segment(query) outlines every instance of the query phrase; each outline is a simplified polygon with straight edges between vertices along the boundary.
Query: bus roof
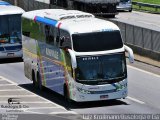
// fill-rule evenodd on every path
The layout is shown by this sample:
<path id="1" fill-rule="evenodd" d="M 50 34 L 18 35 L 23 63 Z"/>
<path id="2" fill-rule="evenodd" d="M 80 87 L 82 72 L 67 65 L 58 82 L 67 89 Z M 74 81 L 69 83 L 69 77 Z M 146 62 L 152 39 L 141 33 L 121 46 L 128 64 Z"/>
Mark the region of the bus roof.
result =
<path id="1" fill-rule="evenodd" d="M 119 28 L 114 23 L 104 20 L 96 18 L 95 17 L 95 16 L 89 13 L 84 12 L 76 10 L 72 10 L 54 9 L 41 9 L 43 10 L 38 10 L 26 12 L 22 15 L 25 18 L 40 22 L 54 26 L 59 27 L 62 29 L 66 30 L 73 34 L 80 33 L 93 32 L 104 31 L 108 31 L 119 30 Z"/>
<path id="2" fill-rule="evenodd" d="M 16 14 L 20 14 L 24 13 L 24 10 L 22 8 L 15 6 L 12 5 L 6 2 L 2 1 L 0 1 L 0 15 L 7 15 Z"/>
<path id="3" fill-rule="evenodd" d="M 26 18 L 34 20 L 36 18 L 34 17 L 39 17 L 46 18 L 57 21 L 63 20 L 70 19 L 78 17 L 93 17 L 95 16 L 89 13 L 84 12 L 76 10 L 72 10 L 56 9 L 42 9 L 40 10 L 36 10 L 27 12 L 23 14 L 23 17 L 27 17 Z"/>
<path id="4" fill-rule="evenodd" d="M 68 21 L 63 21 L 61 25 L 61 28 L 67 30 L 71 33 L 74 34 L 81 33 L 96 32 L 112 31 L 118 30 L 119 32 L 119 28 L 113 23 L 109 21 L 104 20 L 96 18 L 90 18 L 88 19 L 76 19 L 75 21 L 75 19 Z"/>

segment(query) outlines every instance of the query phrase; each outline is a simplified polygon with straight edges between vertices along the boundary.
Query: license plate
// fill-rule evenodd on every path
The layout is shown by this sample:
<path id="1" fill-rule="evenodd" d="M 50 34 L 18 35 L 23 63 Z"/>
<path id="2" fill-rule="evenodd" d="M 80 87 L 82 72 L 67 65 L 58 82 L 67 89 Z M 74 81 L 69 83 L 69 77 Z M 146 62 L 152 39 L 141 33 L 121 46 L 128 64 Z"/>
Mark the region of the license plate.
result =
<path id="1" fill-rule="evenodd" d="M 14 55 L 14 53 L 8 53 L 7 56 L 13 57 Z"/>
<path id="2" fill-rule="evenodd" d="M 102 95 L 101 94 L 100 99 L 107 99 L 108 97 L 108 95 Z"/>

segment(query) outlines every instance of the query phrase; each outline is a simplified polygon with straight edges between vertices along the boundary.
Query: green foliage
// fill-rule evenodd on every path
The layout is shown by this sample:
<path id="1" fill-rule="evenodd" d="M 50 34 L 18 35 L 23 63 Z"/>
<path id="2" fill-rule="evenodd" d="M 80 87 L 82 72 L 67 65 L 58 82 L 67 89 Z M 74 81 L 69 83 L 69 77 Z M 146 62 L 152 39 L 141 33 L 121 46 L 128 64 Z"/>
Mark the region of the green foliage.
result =
<path id="1" fill-rule="evenodd" d="M 148 11 L 154 13 L 160 13 L 160 9 L 156 8 L 158 9 L 155 8 L 147 7 L 135 5 L 133 5 L 133 9 L 143 11 Z M 160 5 L 160 0 L 133 0 L 133 2 L 141 2 L 145 3 L 154 4 Z"/>
<path id="2" fill-rule="evenodd" d="M 159 4 L 160 6 L 160 0 L 133 0 L 133 2 L 140 2 L 152 4 Z"/>

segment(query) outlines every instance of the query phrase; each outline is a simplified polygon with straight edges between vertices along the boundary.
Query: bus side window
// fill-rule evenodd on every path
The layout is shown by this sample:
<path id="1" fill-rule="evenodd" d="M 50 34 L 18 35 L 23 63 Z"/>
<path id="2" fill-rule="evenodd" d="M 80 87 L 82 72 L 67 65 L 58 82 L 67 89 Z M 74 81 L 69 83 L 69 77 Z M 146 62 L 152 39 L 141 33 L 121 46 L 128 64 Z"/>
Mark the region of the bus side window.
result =
<path id="1" fill-rule="evenodd" d="M 58 48 L 59 47 L 60 35 L 60 30 L 57 28 L 55 28 L 54 37 L 55 35 L 55 44 Z"/>
<path id="2" fill-rule="evenodd" d="M 23 18 L 22 19 L 22 26 L 23 30 L 22 28 L 22 34 L 25 36 L 30 37 L 30 20 Z"/>
<path id="3" fill-rule="evenodd" d="M 43 31 L 45 31 L 43 26 L 45 26 L 41 23 L 39 23 L 39 40 L 43 42 L 45 41 L 45 32 Z"/>
<path id="4" fill-rule="evenodd" d="M 54 45 L 54 28 L 50 26 L 46 25 L 45 26 L 45 35 L 46 43 L 53 45 Z"/>
<path id="5" fill-rule="evenodd" d="M 59 47 L 64 48 L 71 48 L 71 42 L 69 33 L 67 31 L 61 30 L 60 33 L 59 46 Z"/>

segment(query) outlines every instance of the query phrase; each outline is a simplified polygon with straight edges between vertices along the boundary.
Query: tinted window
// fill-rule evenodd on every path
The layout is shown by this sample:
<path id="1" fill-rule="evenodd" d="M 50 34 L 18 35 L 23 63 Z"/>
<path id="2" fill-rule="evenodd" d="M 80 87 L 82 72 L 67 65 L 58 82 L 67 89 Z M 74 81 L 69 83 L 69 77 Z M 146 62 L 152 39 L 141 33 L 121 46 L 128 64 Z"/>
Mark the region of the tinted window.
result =
<path id="1" fill-rule="evenodd" d="M 63 48 L 71 48 L 71 42 L 70 35 L 67 31 L 63 30 L 60 30 L 60 35 L 59 46 Z"/>
<path id="2" fill-rule="evenodd" d="M 5 16 L 0 16 L 0 34 L 12 34 L 14 32 L 21 32 L 21 15 L 3 15 Z"/>
<path id="3" fill-rule="evenodd" d="M 21 15 L 19 14 L 17 15 L 6 15 L 0 16 L 0 44 L 3 43 L 1 44 L 10 43 L 17 43 L 21 42 Z"/>
<path id="4" fill-rule="evenodd" d="M 45 26 L 45 35 L 46 43 L 53 45 L 54 45 L 54 37 L 55 39 L 54 34 L 54 27 L 46 25 Z"/>
<path id="5" fill-rule="evenodd" d="M 123 44 L 120 33 L 119 31 L 108 31 L 104 32 L 88 33 L 78 34 L 74 34 L 72 35 L 73 43 L 73 47 L 75 51 L 80 52 L 98 51 L 110 50 L 120 48 L 124 45 Z"/>
<path id="6" fill-rule="evenodd" d="M 37 40 L 44 41 L 45 39 L 44 31 L 43 26 L 41 23 L 35 22 L 34 21 L 23 18 L 22 27 L 23 35 L 29 37 L 30 37 Z"/>
<path id="7" fill-rule="evenodd" d="M 109 82 L 107 83 L 117 80 L 121 80 L 127 77 L 126 67 L 125 54 L 123 53 L 119 53 L 117 54 L 112 54 L 100 56 L 87 56 L 77 57 L 77 66 L 78 66 L 76 70 L 76 79 L 80 82 L 84 82 L 90 83 L 95 82 L 93 83 L 105 82 Z"/>

